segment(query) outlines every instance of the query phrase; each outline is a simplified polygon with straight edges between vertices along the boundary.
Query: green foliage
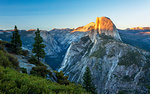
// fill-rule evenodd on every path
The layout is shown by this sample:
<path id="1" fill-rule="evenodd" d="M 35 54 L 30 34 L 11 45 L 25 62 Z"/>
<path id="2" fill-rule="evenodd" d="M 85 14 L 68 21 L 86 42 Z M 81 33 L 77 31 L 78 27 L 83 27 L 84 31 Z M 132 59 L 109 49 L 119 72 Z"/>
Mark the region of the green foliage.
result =
<path id="1" fill-rule="evenodd" d="M 39 62 L 35 56 L 31 56 L 28 61 L 29 63 L 34 64 L 37 66 L 43 66 L 45 65 L 40 62 L 40 60 Z"/>
<path id="2" fill-rule="evenodd" d="M 11 50 L 13 49 L 11 49 L 12 47 L 11 43 L 6 41 L 0 40 L 0 50 L 4 51 L 5 52 L 13 52 Z"/>
<path id="3" fill-rule="evenodd" d="M 148 91 L 149 94 L 150 92 L 150 85 L 145 86 L 147 87 Z"/>
<path id="4" fill-rule="evenodd" d="M 21 55 L 26 56 L 28 56 L 29 52 L 28 50 L 22 50 L 21 53 Z"/>
<path id="5" fill-rule="evenodd" d="M 120 91 L 116 94 L 125 94 L 124 91 Z"/>
<path id="6" fill-rule="evenodd" d="M 19 68 L 19 63 L 17 59 L 17 58 L 12 55 L 8 53 L 6 53 L 6 55 L 14 68 L 16 69 Z"/>
<path id="7" fill-rule="evenodd" d="M 22 50 L 21 46 L 22 48 L 22 41 L 21 41 L 19 33 L 17 28 L 16 25 L 11 39 L 11 43 L 12 47 L 10 48 L 12 48 L 12 52 L 18 54 L 20 54 Z"/>
<path id="8" fill-rule="evenodd" d="M 43 40 L 41 36 L 40 35 L 40 31 L 38 28 L 36 32 L 35 31 L 35 35 L 36 35 L 34 39 L 35 40 L 35 44 L 34 42 L 32 52 L 35 53 L 35 57 L 36 56 L 38 61 L 40 61 L 40 58 L 44 58 L 45 56 L 45 51 L 44 50 L 45 46 L 46 45 L 42 44 Z"/>
<path id="9" fill-rule="evenodd" d="M 127 94 L 127 91 L 125 90 L 120 90 L 120 92 L 119 90 L 117 94 Z M 136 93 L 135 92 L 135 94 L 136 94 Z"/>
<path id="10" fill-rule="evenodd" d="M 31 73 L 32 74 L 38 76 L 46 77 L 48 75 L 52 75 L 52 74 L 49 69 L 48 71 L 47 68 L 42 62 L 38 61 L 36 57 L 35 56 L 31 56 L 31 58 L 27 61 L 30 63 L 36 65 L 36 67 L 33 67 Z"/>
<path id="11" fill-rule="evenodd" d="M 93 94 L 97 94 L 96 91 L 96 89 L 93 83 L 92 84 L 92 79 L 91 72 L 89 68 L 90 67 L 86 67 L 86 70 L 83 77 L 83 86 L 87 92 L 89 92 Z"/>
<path id="12" fill-rule="evenodd" d="M 8 43 L 7 41 L 0 40 L 0 45 L 4 45 Z"/>
<path id="13" fill-rule="evenodd" d="M 134 78 L 135 77 L 131 77 L 128 75 L 124 76 L 123 77 L 121 80 L 124 82 L 129 82 L 133 80 Z"/>
<path id="14" fill-rule="evenodd" d="M 27 72 L 26 68 L 21 68 L 19 69 L 23 72 L 21 73 L 27 73 Z"/>
<path id="15" fill-rule="evenodd" d="M 51 72 L 49 70 L 48 71 L 46 66 L 35 66 L 37 67 L 33 67 L 31 72 L 30 73 L 34 75 L 45 77 L 46 77 L 47 74 L 50 74 L 51 76 Z"/>
<path id="16" fill-rule="evenodd" d="M 11 63 L 8 59 L 6 55 L 3 51 L 0 51 L 0 65 L 5 67 L 5 68 L 10 66 L 11 64 Z"/>
<path id="17" fill-rule="evenodd" d="M 61 84 L 62 85 L 69 85 L 68 76 L 64 76 L 64 74 L 61 70 L 60 72 L 55 71 L 57 79 L 57 83 Z"/>
<path id="18" fill-rule="evenodd" d="M 4 52 L 5 44 L 8 42 L 5 41 L 0 40 L 0 50 L 3 50 Z"/>
<path id="19" fill-rule="evenodd" d="M 12 67 L 16 69 L 17 69 L 19 65 L 18 66 L 18 62 L 16 58 L 10 54 L 7 53 L 1 50 L 0 51 L 0 65 L 6 67 L 4 68 L 8 67 Z"/>
<path id="20" fill-rule="evenodd" d="M 127 54 L 121 57 L 119 62 L 118 65 L 130 66 L 130 65 L 134 64 L 140 66 L 140 61 L 142 60 L 141 57 L 140 53 L 136 51 L 129 51 Z"/>
<path id="21" fill-rule="evenodd" d="M 13 70 L 9 68 L 4 68 L 0 66 L 0 94 L 87 94 L 83 88 L 79 85 L 72 84 L 72 82 L 70 85 L 64 86 L 66 85 L 62 85 L 49 81 L 51 80 L 47 80 L 43 78 L 26 74 L 17 72 L 18 71 Z"/>
<path id="22" fill-rule="evenodd" d="M 3 41 L 4 45 L 3 43 L 3 51 L 9 52 L 12 53 L 12 44 L 9 42 Z"/>
<path id="23" fill-rule="evenodd" d="M 100 45 L 98 50 L 92 53 L 93 54 L 89 57 L 93 57 L 102 58 L 106 53 L 105 48 Z"/>

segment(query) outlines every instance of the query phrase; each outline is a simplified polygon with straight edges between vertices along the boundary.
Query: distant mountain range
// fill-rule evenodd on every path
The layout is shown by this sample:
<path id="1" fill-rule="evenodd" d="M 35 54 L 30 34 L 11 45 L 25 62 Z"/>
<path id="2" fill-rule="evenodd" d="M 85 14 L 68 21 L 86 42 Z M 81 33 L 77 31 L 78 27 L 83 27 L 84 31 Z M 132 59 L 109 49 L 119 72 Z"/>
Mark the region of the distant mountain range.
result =
<path id="1" fill-rule="evenodd" d="M 127 28 L 127 30 L 150 30 L 150 27 L 134 27 L 132 28 Z"/>
<path id="2" fill-rule="evenodd" d="M 51 65 L 52 68 L 55 69 L 59 68 L 61 63 L 68 48 L 72 42 L 79 41 L 80 38 L 84 36 L 88 33 L 90 29 L 85 32 L 78 31 L 77 32 L 78 28 L 76 29 L 54 29 L 50 31 L 42 31 L 41 34 L 44 40 L 44 42 L 47 46 L 45 49 L 45 50 L 47 54 L 45 59 L 48 64 Z M 130 29 L 122 30 L 118 29 L 118 33 L 119 33 L 121 38 L 123 42 L 131 45 L 145 50 L 150 51 L 150 34 L 148 33 L 150 30 L 128 30 Z M 32 45 L 34 42 L 34 34 L 35 30 L 33 29 L 29 30 L 20 30 L 21 37 L 23 42 L 23 48 L 26 49 L 30 50 L 32 49 Z M 11 33 L 14 30 L 0 30 L 0 38 L 1 40 L 10 41 Z M 89 27 L 90 25 L 86 26 L 84 27 Z"/>
<path id="3" fill-rule="evenodd" d="M 147 79 L 150 74 L 149 71 L 150 64 L 148 63 L 150 60 L 150 53 L 147 51 L 150 51 L 150 33 L 149 35 L 150 29 L 147 27 L 142 28 L 140 27 L 127 29 L 123 30 L 117 29 L 113 22 L 107 17 L 99 17 L 96 19 L 96 23 L 93 22 L 81 27 L 74 29 L 65 28 L 67 29 L 53 29 L 50 31 L 41 31 L 41 35 L 43 39 L 46 46 L 45 50 L 46 54 L 45 60 L 53 69 L 61 71 L 62 70 L 65 74 L 69 76 L 69 80 L 81 83 L 83 74 L 85 71 L 85 67 L 88 66 L 90 67 L 92 74 L 94 78 L 94 82 L 97 88 L 98 94 L 110 94 L 108 93 L 114 94 L 118 93 L 120 90 L 134 93 L 143 94 L 147 92 L 145 86 L 142 86 L 147 83 Z M 21 39 L 23 44 L 23 49 L 32 50 L 32 45 L 34 42 L 35 32 L 34 28 L 29 30 L 20 30 Z M 0 40 L 10 41 L 12 34 L 13 30 L 0 30 Z"/>
<path id="4" fill-rule="evenodd" d="M 43 37 L 44 43 L 46 46 L 45 50 L 46 54 L 46 56 L 45 61 L 54 69 L 55 69 L 59 68 L 64 56 L 66 52 L 66 51 L 72 42 L 78 41 L 81 37 L 83 37 L 86 33 L 77 32 L 71 33 L 72 29 L 54 29 L 50 31 L 41 31 L 41 36 Z M 21 30 L 19 31 L 20 33 L 23 45 L 23 49 L 26 49 L 30 51 L 32 50 L 32 44 L 34 43 L 34 39 L 35 35 L 34 32 L 36 31 L 30 31 L 30 32 L 25 30 Z M 5 31 L 1 30 L 0 33 L 0 40 L 10 41 L 11 39 L 12 33 L 13 32 L 9 30 Z"/>

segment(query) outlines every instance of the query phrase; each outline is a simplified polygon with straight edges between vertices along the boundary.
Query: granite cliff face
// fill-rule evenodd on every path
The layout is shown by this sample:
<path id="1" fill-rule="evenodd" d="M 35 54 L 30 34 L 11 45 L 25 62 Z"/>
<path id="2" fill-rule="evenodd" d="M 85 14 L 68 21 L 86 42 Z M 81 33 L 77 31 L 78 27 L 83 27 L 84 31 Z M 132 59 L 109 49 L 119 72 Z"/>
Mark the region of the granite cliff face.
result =
<path id="1" fill-rule="evenodd" d="M 123 92 L 126 94 L 147 94 L 146 84 L 147 84 L 149 80 L 150 71 L 149 66 L 150 68 L 150 62 L 149 64 L 150 58 L 150 53 L 134 47 L 123 43 L 119 41 L 117 41 L 111 37 L 107 36 L 101 36 L 97 35 L 93 43 L 91 39 L 88 34 L 88 36 L 82 37 L 80 41 L 72 43 L 67 51 L 67 52 L 63 61 L 62 66 L 59 70 L 59 71 L 63 71 L 65 74 L 69 76 L 69 80 L 74 82 L 81 83 L 83 82 L 82 78 L 84 73 L 87 66 L 90 68 L 94 82 L 94 83 L 97 88 L 97 90 L 98 94 L 116 94 L 119 92 Z"/>
<path id="2" fill-rule="evenodd" d="M 121 40 L 120 36 L 116 27 L 112 21 L 107 17 L 97 17 L 96 19 L 96 23 L 92 22 L 82 27 L 78 27 L 78 28 L 72 31 L 73 32 L 80 31 L 78 32 L 83 32 L 92 31 L 92 30 L 99 33 L 100 35 L 105 34 L 103 35 L 111 36 L 118 40 Z"/>
<path id="3" fill-rule="evenodd" d="M 110 19 L 105 17 L 103 18 L 97 18 L 96 24 L 94 25 L 95 29 L 91 29 L 94 27 L 90 27 L 89 30 L 88 34 L 81 38 L 80 41 L 76 42 L 72 42 L 66 53 L 66 54 L 62 63 L 62 65 L 59 71 L 63 71 L 65 74 L 69 76 L 69 80 L 75 82 L 80 83 L 84 82 L 82 78 L 84 73 L 87 66 L 90 68 L 95 86 L 96 86 L 98 94 L 116 94 L 120 92 L 122 92 L 126 94 L 148 94 L 148 89 L 147 91 L 146 84 L 150 82 L 149 81 L 150 69 L 149 70 L 150 64 L 150 53 L 132 46 L 124 43 L 121 41 L 120 36 L 116 28 L 116 27 Z"/>
<path id="4" fill-rule="evenodd" d="M 112 21 L 108 18 L 106 17 L 97 17 L 96 19 L 95 30 L 101 35 L 102 34 L 113 37 L 118 40 L 121 40 L 120 36 L 116 27 Z"/>

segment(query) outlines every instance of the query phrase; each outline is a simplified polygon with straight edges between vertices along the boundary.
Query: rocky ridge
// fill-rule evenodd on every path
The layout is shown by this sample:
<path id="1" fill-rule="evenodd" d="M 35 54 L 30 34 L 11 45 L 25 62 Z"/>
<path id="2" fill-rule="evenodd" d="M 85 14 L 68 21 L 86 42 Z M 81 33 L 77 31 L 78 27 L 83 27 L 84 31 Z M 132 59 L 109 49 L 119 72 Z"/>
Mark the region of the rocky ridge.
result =
<path id="1" fill-rule="evenodd" d="M 127 28 L 127 30 L 150 30 L 150 27 L 134 27 L 132 28 Z"/>
<path id="2" fill-rule="evenodd" d="M 81 32 L 94 31 L 99 33 L 100 35 L 103 34 L 109 36 L 111 36 L 118 40 L 121 40 L 120 36 L 116 27 L 113 22 L 112 22 L 110 18 L 106 17 L 97 17 L 96 19 L 96 23 L 92 22 L 84 26 L 80 27 L 77 28 L 72 31 L 73 32 L 78 32 L 76 31 Z"/>
<path id="3" fill-rule="evenodd" d="M 149 69 L 150 65 L 149 60 L 150 62 L 150 53 L 134 47 L 115 40 L 113 38 L 106 36 L 97 36 L 95 41 L 93 43 L 91 40 L 89 36 L 84 36 L 79 42 L 73 43 L 72 43 L 67 52 L 63 61 L 62 66 L 59 70 L 59 71 L 63 71 L 65 74 L 69 76 L 69 80 L 74 82 L 81 83 L 83 82 L 82 78 L 85 71 L 86 66 L 88 66 L 91 70 L 94 83 L 97 88 L 98 94 L 115 94 L 124 90 L 126 94 L 132 94 L 136 93 L 141 94 L 146 94 L 147 92 L 146 85 L 148 82 L 148 78 L 150 74 Z"/>
<path id="4" fill-rule="evenodd" d="M 98 17 L 97 21 L 98 25 L 96 26 L 97 30 L 90 29 L 92 30 L 85 36 L 80 39 L 80 41 L 71 43 L 71 44 L 67 51 L 59 71 L 63 71 L 65 74 L 69 76 L 69 80 L 75 82 L 80 83 L 84 82 L 82 78 L 84 73 L 87 66 L 90 68 L 95 86 L 96 86 L 98 94 L 116 94 L 120 92 L 122 92 L 126 94 L 148 94 L 148 89 L 147 91 L 146 85 L 149 81 L 150 69 L 149 70 L 150 64 L 150 53 L 132 46 L 124 43 L 116 38 L 115 36 L 114 30 L 115 28 L 113 24 L 109 25 L 106 20 L 106 29 L 104 29 L 98 24 L 102 21 Z M 119 32 L 117 36 L 121 36 L 119 34 Z M 101 34 L 104 33 L 106 34 Z"/>

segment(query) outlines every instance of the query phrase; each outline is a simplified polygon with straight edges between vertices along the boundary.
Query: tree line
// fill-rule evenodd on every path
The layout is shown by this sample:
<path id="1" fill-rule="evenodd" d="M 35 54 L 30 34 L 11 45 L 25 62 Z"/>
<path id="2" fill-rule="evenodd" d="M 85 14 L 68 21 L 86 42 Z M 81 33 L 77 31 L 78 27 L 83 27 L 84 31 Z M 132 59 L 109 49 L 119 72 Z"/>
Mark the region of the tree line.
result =
<path id="1" fill-rule="evenodd" d="M 33 47 L 32 51 L 35 55 L 36 59 L 37 57 L 38 62 L 40 62 L 40 59 L 45 57 L 45 53 L 44 49 L 46 46 L 42 43 L 43 41 L 42 37 L 40 35 L 40 31 L 38 28 L 37 31 L 35 33 L 35 39 L 34 37 L 35 43 L 34 42 Z M 13 49 L 11 49 L 13 53 L 18 54 L 18 55 L 22 53 L 22 44 L 21 37 L 17 28 L 17 26 L 15 26 L 14 31 L 11 38 L 11 48 Z"/>
<path id="2" fill-rule="evenodd" d="M 32 52 L 33 52 L 35 57 L 36 57 L 36 58 L 39 63 L 41 59 L 45 57 L 45 53 L 44 48 L 47 46 L 43 44 L 43 40 L 40 34 L 40 30 L 38 28 L 37 31 L 35 33 L 35 39 L 34 37 L 35 43 L 34 41 Z M 86 69 L 84 73 L 83 79 L 83 83 L 82 85 L 84 89 L 88 92 L 90 93 L 88 94 L 97 94 L 96 91 L 96 89 L 93 83 L 93 81 L 90 69 L 89 67 L 86 67 Z M 11 38 L 11 44 L 12 52 L 18 55 L 22 53 L 22 44 L 21 37 L 17 28 L 17 26 L 15 26 L 13 34 Z"/>

